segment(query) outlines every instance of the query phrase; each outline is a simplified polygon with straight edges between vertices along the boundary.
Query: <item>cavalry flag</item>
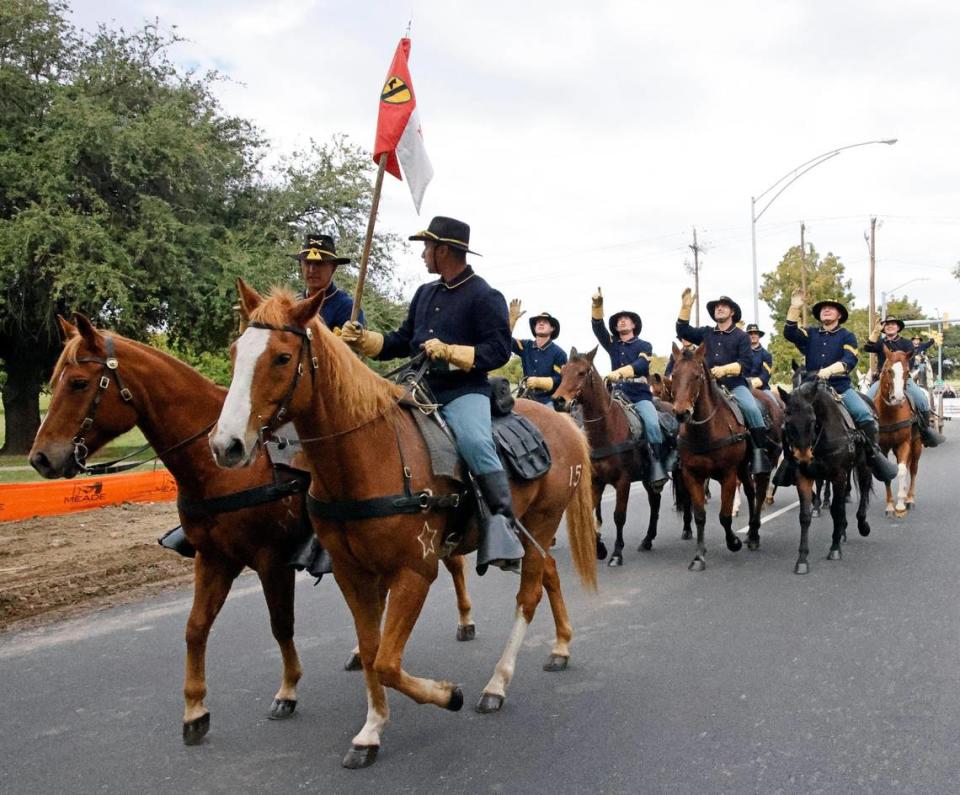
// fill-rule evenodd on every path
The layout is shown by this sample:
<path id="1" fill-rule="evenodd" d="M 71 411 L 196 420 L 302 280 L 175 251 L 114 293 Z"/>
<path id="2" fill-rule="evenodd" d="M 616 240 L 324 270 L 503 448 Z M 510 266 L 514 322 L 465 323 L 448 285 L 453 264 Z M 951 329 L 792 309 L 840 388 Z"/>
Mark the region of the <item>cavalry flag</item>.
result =
<path id="1" fill-rule="evenodd" d="M 407 180 L 418 215 L 424 193 L 433 175 L 433 169 L 425 149 L 415 95 L 408 68 L 408 58 L 411 46 L 410 38 L 402 38 L 397 48 L 381 93 L 373 158 L 378 164 L 382 155 L 387 154 L 386 170 L 398 179 L 402 179 L 400 166 Z"/>

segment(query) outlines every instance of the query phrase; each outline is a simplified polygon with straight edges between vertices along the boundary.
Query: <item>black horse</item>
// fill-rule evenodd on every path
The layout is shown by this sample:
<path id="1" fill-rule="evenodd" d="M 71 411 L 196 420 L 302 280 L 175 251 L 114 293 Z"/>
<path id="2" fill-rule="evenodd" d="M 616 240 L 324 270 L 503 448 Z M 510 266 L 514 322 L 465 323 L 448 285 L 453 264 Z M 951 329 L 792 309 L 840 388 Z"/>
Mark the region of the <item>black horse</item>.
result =
<path id="1" fill-rule="evenodd" d="M 848 484 L 852 476 L 856 478 L 859 492 L 859 502 L 856 514 L 859 532 L 863 537 L 870 534 L 870 526 L 866 517 L 873 476 L 864 451 L 858 442 L 859 432 L 847 428 L 834 391 L 820 380 L 802 383 L 790 393 L 779 390 L 786 405 L 784 428 L 784 442 L 796 464 L 796 484 L 800 506 L 801 535 L 798 559 L 794 571 L 798 574 L 808 574 L 808 532 L 812 515 L 815 480 L 823 480 L 832 485 L 831 514 L 833 521 L 833 536 L 827 560 L 838 560 L 842 558 L 841 543 L 846 537 L 846 497 Z"/>

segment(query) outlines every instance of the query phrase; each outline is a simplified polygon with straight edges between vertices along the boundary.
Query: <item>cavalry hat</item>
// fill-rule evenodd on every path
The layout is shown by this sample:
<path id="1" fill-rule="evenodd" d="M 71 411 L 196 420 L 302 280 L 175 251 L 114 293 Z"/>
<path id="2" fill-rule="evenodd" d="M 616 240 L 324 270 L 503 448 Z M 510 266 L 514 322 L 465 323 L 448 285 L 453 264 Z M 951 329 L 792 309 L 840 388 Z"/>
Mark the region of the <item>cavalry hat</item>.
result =
<path id="1" fill-rule="evenodd" d="M 333 236 L 318 233 L 307 233 L 302 249 L 296 254 L 290 256 L 301 261 L 322 261 L 331 262 L 335 265 L 347 264 L 351 261 L 349 258 L 337 257 Z"/>
<path id="2" fill-rule="evenodd" d="M 761 339 L 766 333 L 760 330 L 757 324 L 751 323 L 746 326 L 745 330 L 748 334 L 752 333 L 756 333 Z"/>
<path id="3" fill-rule="evenodd" d="M 448 245 L 459 250 L 478 256 L 483 256 L 469 249 L 470 228 L 468 224 L 452 218 L 437 216 L 430 221 L 428 228 L 408 237 L 412 241 L 431 241 Z"/>
<path id="4" fill-rule="evenodd" d="M 634 312 L 624 310 L 614 313 L 608 320 L 608 325 L 611 335 L 617 336 L 616 324 L 621 317 L 628 317 L 634 323 L 635 329 L 634 331 L 635 335 L 639 335 L 642 328 L 642 321 L 639 315 Z"/>
<path id="5" fill-rule="evenodd" d="M 839 324 L 844 324 L 847 320 L 849 316 L 847 309 L 841 302 L 828 299 L 816 303 L 812 308 L 811 312 L 818 322 L 820 321 L 820 313 L 823 308 L 827 306 L 831 306 L 837 308 L 840 314 L 839 320 Z"/>
<path id="6" fill-rule="evenodd" d="M 881 325 L 885 326 L 885 325 L 889 323 L 893 323 L 897 324 L 899 333 L 903 331 L 905 327 L 905 323 L 901 320 L 897 318 L 893 317 L 888 317 L 883 319 Z"/>
<path id="7" fill-rule="evenodd" d="M 558 336 L 560 332 L 560 324 L 558 320 L 547 312 L 542 312 L 530 318 L 529 322 L 531 333 L 536 334 L 535 329 L 536 322 L 539 320 L 546 320 L 552 325 L 552 331 L 550 337 L 551 340 L 555 340 Z"/>
<path id="8" fill-rule="evenodd" d="M 728 296 L 720 296 L 717 300 L 707 302 L 706 307 L 708 315 L 715 320 L 714 311 L 718 304 L 725 304 L 732 308 L 732 321 L 735 325 L 741 320 L 742 314 L 740 306 Z"/>

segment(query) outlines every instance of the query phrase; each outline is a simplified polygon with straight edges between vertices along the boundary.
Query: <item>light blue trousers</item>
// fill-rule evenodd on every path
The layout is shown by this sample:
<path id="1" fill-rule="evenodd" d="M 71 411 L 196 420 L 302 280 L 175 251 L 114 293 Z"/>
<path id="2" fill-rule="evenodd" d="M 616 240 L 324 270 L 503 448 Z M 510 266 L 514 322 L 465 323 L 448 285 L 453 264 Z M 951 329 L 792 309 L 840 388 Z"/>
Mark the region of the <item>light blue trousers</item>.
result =
<path id="1" fill-rule="evenodd" d="M 740 407 L 743 412 L 747 426 L 751 428 L 765 428 L 765 424 L 763 418 L 761 410 L 749 388 L 745 385 L 739 385 L 732 390 L 732 395 Z"/>
<path id="2" fill-rule="evenodd" d="M 876 422 L 868 406 L 856 390 L 851 387 L 846 390 L 841 394 L 844 404 L 848 410 L 856 425 Z"/>
<path id="3" fill-rule="evenodd" d="M 499 471 L 503 469 L 492 435 L 492 425 L 489 396 L 471 393 L 459 397 L 440 407 L 441 415 L 451 428 L 457 441 L 458 448 L 470 471 L 477 476 Z"/>
<path id="4" fill-rule="evenodd" d="M 662 434 L 659 423 L 659 419 L 657 411 L 652 400 L 642 400 L 633 404 L 643 420 L 645 435 L 649 444 L 662 444 Z"/>
<path id="5" fill-rule="evenodd" d="M 916 407 L 920 410 L 925 412 L 929 412 L 929 401 L 927 392 L 914 383 L 912 378 L 908 378 L 906 384 L 906 391 Z M 880 384 L 878 379 L 869 389 L 867 394 L 872 400 L 876 397 Z"/>

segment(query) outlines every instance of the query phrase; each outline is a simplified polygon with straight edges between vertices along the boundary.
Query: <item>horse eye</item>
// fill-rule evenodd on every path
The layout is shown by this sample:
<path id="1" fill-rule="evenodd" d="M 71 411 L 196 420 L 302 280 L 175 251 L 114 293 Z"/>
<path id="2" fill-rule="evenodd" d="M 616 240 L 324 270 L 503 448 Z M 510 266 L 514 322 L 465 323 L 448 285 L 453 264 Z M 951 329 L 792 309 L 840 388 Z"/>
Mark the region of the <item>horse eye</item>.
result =
<path id="1" fill-rule="evenodd" d="M 292 355 L 288 353 L 281 353 L 275 358 L 274 363 L 276 365 L 285 365 L 291 361 Z"/>
<path id="2" fill-rule="evenodd" d="M 77 392 L 85 390 L 89 386 L 89 382 L 87 379 L 77 378 L 73 378 L 70 383 L 70 390 Z"/>

